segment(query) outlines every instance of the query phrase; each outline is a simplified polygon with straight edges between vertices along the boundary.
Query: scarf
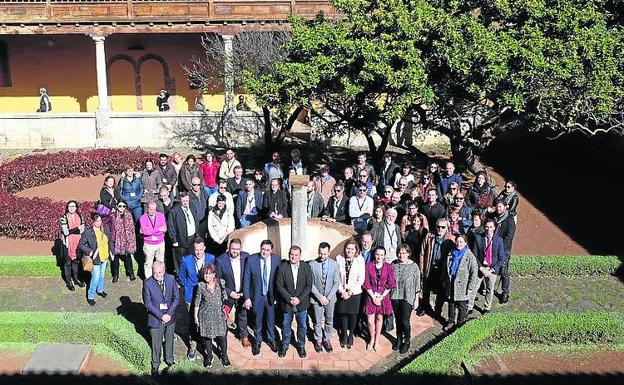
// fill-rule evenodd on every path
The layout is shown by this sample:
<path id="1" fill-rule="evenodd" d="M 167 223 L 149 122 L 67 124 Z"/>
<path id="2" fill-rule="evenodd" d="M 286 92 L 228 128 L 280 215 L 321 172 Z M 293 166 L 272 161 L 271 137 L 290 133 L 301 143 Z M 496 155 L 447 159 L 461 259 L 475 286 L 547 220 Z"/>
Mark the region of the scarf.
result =
<path id="1" fill-rule="evenodd" d="M 81 237 L 81 233 L 75 234 L 70 233 L 67 239 L 68 256 L 71 261 L 75 260 L 77 256 L 78 245 Z M 79 227 L 82 223 L 82 219 L 78 213 L 72 213 L 74 214 L 67 213 L 66 216 L 67 221 L 69 230 Z"/>
<path id="2" fill-rule="evenodd" d="M 461 261 L 468 249 L 466 245 L 461 250 L 455 249 L 452 252 L 452 261 L 449 270 L 449 272 L 452 278 L 455 278 L 456 275 Z"/>

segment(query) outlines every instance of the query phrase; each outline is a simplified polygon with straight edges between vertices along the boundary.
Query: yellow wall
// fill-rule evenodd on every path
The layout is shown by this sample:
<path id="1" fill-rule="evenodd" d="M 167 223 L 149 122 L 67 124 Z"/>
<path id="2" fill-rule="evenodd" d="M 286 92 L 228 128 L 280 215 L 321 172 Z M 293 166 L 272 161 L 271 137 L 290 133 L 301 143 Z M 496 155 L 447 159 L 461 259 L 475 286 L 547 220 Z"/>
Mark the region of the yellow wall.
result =
<path id="1" fill-rule="evenodd" d="M 95 45 L 91 37 L 80 35 L 54 35 L 42 36 L 14 35 L 0 35 L 0 39 L 8 44 L 12 87 L 0 87 L 0 113 L 14 113 L 35 112 L 39 105 L 38 87 L 46 87 L 50 96 L 54 112 L 92 112 L 97 109 L 98 103 L 95 64 Z M 168 65 L 171 77 L 175 84 L 175 91 L 170 98 L 171 109 L 175 111 L 193 111 L 196 91 L 189 88 L 182 65 L 190 62 L 191 55 L 202 56 L 200 41 L 201 34 L 144 34 L 130 35 L 114 34 L 105 39 L 106 60 L 118 54 L 128 55 L 137 61 L 146 54 L 156 54 L 163 58 Z M 134 68 L 125 60 L 118 60 L 111 66 L 109 79 L 112 110 L 120 112 L 137 111 L 137 98 L 135 94 Z M 159 90 L 164 87 L 163 65 L 153 59 L 148 59 L 140 65 L 142 111 L 158 111 L 155 102 Z M 210 111 L 221 111 L 225 103 L 221 89 L 216 94 L 203 96 L 204 103 Z"/>

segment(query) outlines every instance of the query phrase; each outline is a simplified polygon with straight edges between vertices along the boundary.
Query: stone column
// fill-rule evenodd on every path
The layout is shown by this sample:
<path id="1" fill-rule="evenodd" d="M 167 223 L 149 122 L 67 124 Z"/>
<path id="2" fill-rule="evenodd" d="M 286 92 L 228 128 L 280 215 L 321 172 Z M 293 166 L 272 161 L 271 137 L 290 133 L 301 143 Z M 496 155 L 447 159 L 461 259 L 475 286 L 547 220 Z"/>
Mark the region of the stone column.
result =
<path id="1" fill-rule="evenodd" d="M 224 63 L 225 66 L 224 71 L 224 78 L 225 82 L 224 86 L 225 102 L 226 111 L 232 111 L 235 106 L 234 101 L 235 97 L 234 92 L 234 84 L 233 51 L 233 43 L 234 35 L 221 35 L 224 43 L 224 54 L 225 52 Z"/>
<path id="2" fill-rule="evenodd" d="M 302 259 L 306 261 L 307 241 L 306 233 L 307 229 L 307 191 L 306 186 L 310 179 L 309 175 L 296 175 L 290 177 L 289 181 L 292 191 L 292 208 L 291 231 L 291 245 L 298 245 L 302 250 Z"/>
<path id="3" fill-rule="evenodd" d="M 110 111 L 107 84 L 106 58 L 104 42 L 107 35 L 91 35 L 91 38 L 94 40 L 96 49 L 96 64 L 97 84 L 99 104 L 96 114 L 96 140 L 95 147 L 100 148 L 105 148 L 110 146 L 109 137 Z"/>

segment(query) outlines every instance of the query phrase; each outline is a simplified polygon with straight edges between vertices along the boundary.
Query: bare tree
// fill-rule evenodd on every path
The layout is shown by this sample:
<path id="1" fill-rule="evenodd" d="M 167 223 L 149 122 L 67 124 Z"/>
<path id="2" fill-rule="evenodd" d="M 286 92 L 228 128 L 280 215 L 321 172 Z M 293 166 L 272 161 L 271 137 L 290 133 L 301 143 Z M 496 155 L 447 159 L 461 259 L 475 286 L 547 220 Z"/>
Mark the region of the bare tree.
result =
<path id="1" fill-rule="evenodd" d="M 223 88 L 226 83 L 226 75 L 230 75 L 234 83 L 234 89 L 243 92 L 248 91 L 247 82 L 251 79 L 257 79 L 263 76 L 271 74 L 275 71 L 275 64 L 286 57 L 285 45 L 289 38 L 289 33 L 285 31 L 273 31 L 269 32 L 244 32 L 236 35 L 233 42 L 232 56 L 227 58 L 224 44 L 220 36 L 215 34 L 206 34 L 201 40 L 204 56 L 192 56 L 190 64 L 182 66 L 189 79 L 191 86 L 197 89 L 198 95 L 214 92 Z M 302 109 L 298 106 L 286 106 L 278 110 L 271 110 L 259 100 L 263 115 L 258 114 L 258 118 L 264 121 L 265 156 L 280 147 Z M 231 66 L 231 74 L 227 74 L 227 66 Z M 274 127 L 277 133 L 274 139 L 273 135 Z M 226 109 L 223 114 L 231 114 Z"/>

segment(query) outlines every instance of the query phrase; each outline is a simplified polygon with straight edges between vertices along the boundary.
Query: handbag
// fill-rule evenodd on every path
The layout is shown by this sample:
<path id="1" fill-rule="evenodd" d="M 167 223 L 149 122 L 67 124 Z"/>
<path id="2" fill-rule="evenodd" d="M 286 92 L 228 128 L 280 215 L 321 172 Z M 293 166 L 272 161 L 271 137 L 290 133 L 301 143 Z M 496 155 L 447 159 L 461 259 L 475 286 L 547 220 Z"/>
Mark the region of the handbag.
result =
<path id="1" fill-rule="evenodd" d="M 82 258 L 82 261 L 83 271 L 86 271 L 91 272 L 93 268 L 93 260 L 90 256 L 86 255 L 85 254 Z"/>
<path id="2" fill-rule="evenodd" d="M 97 213 L 101 216 L 105 217 L 109 215 L 110 215 L 111 211 L 109 208 L 101 203 L 99 203 L 96 208 L 96 213 Z"/>

